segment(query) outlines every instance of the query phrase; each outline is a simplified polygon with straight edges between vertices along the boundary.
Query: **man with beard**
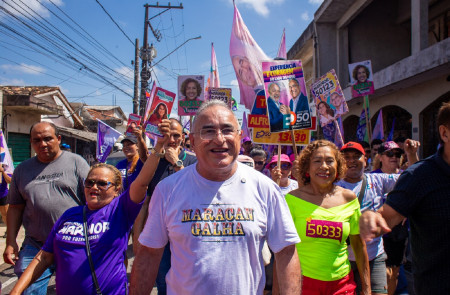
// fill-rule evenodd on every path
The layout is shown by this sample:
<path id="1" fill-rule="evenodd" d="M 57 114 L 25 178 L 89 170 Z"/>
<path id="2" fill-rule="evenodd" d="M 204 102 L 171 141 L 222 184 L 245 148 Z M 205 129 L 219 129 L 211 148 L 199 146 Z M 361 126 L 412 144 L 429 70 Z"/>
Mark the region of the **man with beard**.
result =
<path id="1" fill-rule="evenodd" d="M 283 128 L 284 119 L 283 114 L 289 114 L 289 109 L 279 101 L 281 96 L 280 87 L 276 82 L 269 84 L 268 91 L 270 96 L 267 100 L 267 104 L 268 108 L 270 128 L 271 132 L 281 131 L 285 128 Z"/>

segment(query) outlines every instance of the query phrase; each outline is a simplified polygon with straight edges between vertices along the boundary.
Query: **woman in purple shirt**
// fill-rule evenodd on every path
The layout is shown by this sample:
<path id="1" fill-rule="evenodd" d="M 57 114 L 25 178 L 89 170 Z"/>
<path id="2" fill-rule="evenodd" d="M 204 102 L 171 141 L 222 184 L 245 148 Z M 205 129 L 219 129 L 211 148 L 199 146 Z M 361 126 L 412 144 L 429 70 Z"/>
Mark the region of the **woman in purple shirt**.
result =
<path id="1" fill-rule="evenodd" d="M 56 267 L 56 286 L 57 294 L 97 294 L 86 251 L 83 222 L 83 210 L 86 210 L 87 232 L 93 264 L 98 281 L 99 287 L 102 294 L 127 294 L 127 277 L 124 262 L 128 241 L 128 235 L 135 219 L 139 212 L 146 194 L 147 186 L 150 182 L 158 165 L 160 157 L 152 153 L 145 163 L 143 168 L 128 190 L 121 193 L 122 180 L 120 172 L 113 166 L 103 163 L 94 165 L 90 170 L 85 182 L 85 189 L 86 205 L 68 209 L 55 224 L 41 251 L 35 257 L 18 281 L 10 294 L 20 294 L 49 266 L 54 263 Z M 159 127 L 161 132 L 164 136 L 163 140 L 159 140 L 154 149 L 159 153 L 164 153 L 164 142 L 168 139 L 170 120 L 164 120 Z"/>

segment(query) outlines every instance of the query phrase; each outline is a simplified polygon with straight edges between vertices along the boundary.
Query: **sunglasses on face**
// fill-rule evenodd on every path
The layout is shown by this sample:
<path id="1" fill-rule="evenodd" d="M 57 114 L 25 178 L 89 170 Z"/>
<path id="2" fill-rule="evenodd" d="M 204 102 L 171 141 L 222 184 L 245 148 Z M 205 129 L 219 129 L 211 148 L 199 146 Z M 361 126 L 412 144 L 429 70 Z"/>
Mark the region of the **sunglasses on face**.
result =
<path id="1" fill-rule="evenodd" d="M 265 163 L 265 161 L 254 161 L 255 165 L 264 165 Z"/>
<path id="2" fill-rule="evenodd" d="M 401 157 L 401 153 L 392 151 L 393 150 L 387 151 L 382 154 L 390 158 L 394 157 L 399 158 Z"/>
<path id="3" fill-rule="evenodd" d="M 281 169 L 283 170 L 287 170 L 291 168 L 291 164 L 287 163 L 282 163 L 281 165 Z M 278 165 L 275 163 L 271 165 L 270 164 L 270 169 L 272 169 L 276 167 Z"/>
<path id="4" fill-rule="evenodd" d="M 94 185 L 97 185 L 97 188 L 101 190 L 108 190 L 112 183 L 108 181 L 98 180 L 90 179 L 86 179 L 84 183 L 85 188 L 91 189 Z"/>

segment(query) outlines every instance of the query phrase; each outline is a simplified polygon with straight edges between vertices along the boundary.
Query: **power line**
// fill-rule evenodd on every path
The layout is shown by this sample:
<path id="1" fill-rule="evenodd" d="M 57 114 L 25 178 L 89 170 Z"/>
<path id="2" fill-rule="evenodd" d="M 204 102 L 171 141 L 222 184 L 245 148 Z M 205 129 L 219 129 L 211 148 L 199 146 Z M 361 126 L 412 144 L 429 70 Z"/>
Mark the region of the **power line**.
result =
<path id="1" fill-rule="evenodd" d="M 129 41 L 132 45 L 134 48 L 134 43 L 132 41 L 122 29 L 113 18 L 106 10 L 101 3 L 97 0 L 95 0 L 103 10 L 109 17 L 117 27 Z"/>

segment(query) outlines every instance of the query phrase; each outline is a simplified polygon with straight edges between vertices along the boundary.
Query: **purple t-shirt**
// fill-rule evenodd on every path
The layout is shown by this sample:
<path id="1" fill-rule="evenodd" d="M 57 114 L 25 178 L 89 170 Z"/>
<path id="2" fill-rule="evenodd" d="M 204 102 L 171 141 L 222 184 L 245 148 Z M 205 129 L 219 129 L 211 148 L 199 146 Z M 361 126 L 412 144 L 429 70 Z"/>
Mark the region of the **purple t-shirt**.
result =
<path id="1" fill-rule="evenodd" d="M 2 182 L 0 184 L 0 199 L 6 197 L 8 194 L 8 184 L 3 176 L 4 175 L 1 175 L 2 179 Z M 12 177 L 12 174 L 8 174 L 10 173 L 6 174 L 10 177 Z"/>
<path id="2" fill-rule="evenodd" d="M 136 204 L 130 198 L 128 189 L 103 208 L 93 211 L 87 209 L 86 213 L 87 217 L 88 233 L 93 262 L 102 294 L 126 294 L 127 282 L 126 269 L 124 264 L 125 254 L 128 244 L 128 234 L 141 208 L 143 202 Z M 83 229 L 83 206 L 69 208 L 56 222 L 42 249 L 47 252 L 53 253 L 56 267 L 56 288 L 59 294 L 73 295 L 86 294 L 96 294 L 86 253 Z"/>

